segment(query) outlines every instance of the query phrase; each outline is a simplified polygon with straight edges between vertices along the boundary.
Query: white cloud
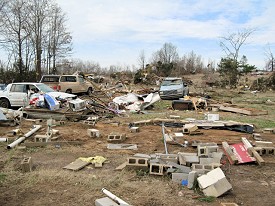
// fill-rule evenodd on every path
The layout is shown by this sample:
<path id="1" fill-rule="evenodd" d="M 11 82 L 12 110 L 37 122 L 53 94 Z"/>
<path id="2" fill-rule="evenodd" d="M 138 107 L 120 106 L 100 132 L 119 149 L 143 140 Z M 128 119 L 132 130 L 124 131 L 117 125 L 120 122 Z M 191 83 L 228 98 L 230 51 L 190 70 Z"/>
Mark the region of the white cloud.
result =
<path id="1" fill-rule="evenodd" d="M 218 40 L 219 36 L 226 35 L 228 31 L 233 32 L 239 29 L 246 28 L 257 28 L 257 32 L 252 35 L 250 40 L 251 44 L 257 45 L 262 48 L 265 43 L 275 43 L 275 36 L 273 35 L 275 28 L 275 21 L 272 21 L 275 3 L 271 1 L 228 0 L 224 1 L 216 0 L 209 1 L 201 0 L 194 1 L 178 0 L 130 0 L 119 0 L 115 1 L 111 0 L 57 0 L 57 2 L 67 14 L 69 18 L 69 26 L 73 34 L 75 45 L 86 43 L 100 46 L 99 42 L 121 43 L 109 49 L 114 49 L 123 54 L 132 51 L 128 56 L 132 55 L 132 62 L 134 55 L 138 55 L 140 48 L 130 48 L 131 45 L 145 45 L 154 49 L 156 45 L 160 46 L 165 42 L 172 42 L 181 39 L 183 42 L 191 38 L 201 40 Z M 205 59 L 212 58 L 206 55 Z M 119 53 L 115 58 L 119 58 Z M 122 46 L 126 48 L 121 50 Z M 76 53 L 84 53 L 84 51 L 80 52 Z M 128 49 L 127 44 L 130 44 Z M 220 53 L 220 50 L 215 53 Z M 98 54 L 98 56 L 105 54 Z M 105 59 L 103 57 L 98 59 Z"/>

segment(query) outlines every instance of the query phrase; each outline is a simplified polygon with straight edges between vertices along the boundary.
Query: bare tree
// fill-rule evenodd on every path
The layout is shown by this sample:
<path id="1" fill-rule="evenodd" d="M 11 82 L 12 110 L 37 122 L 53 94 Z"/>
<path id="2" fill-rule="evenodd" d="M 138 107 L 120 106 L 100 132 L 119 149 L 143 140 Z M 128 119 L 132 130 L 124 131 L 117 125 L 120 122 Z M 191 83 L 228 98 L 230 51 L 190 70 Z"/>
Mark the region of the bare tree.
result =
<path id="1" fill-rule="evenodd" d="M 145 69 L 146 63 L 145 51 L 143 50 L 141 50 L 139 55 L 138 58 L 138 63 L 141 69 Z"/>
<path id="2" fill-rule="evenodd" d="M 26 29 L 26 23 L 28 18 L 28 14 L 26 12 L 26 0 L 13 0 L 15 1 L 10 1 L 4 5 L 3 5 L 1 13 L 1 23 L 2 23 L 1 27 L 0 34 L 4 39 L 1 43 L 2 47 L 10 53 L 14 58 L 15 62 L 15 66 L 18 68 L 20 76 L 24 76 L 23 75 L 25 68 L 23 60 L 23 56 L 26 51 L 25 43 L 29 35 Z"/>
<path id="3" fill-rule="evenodd" d="M 255 30 L 256 29 L 242 29 L 244 30 L 240 30 L 234 33 L 230 33 L 228 36 L 220 37 L 221 38 L 220 45 L 223 51 L 226 53 L 227 57 L 231 58 L 235 61 L 238 61 L 238 57 L 239 55 L 240 49 L 245 43 L 247 39 Z"/>
<path id="4" fill-rule="evenodd" d="M 265 55 L 267 59 L 266 60 L 266 69 L 269 70 L 274 71 L 275 61 L 274 55 L 273 54 L 271 50 L 269 44 L 268 47 L 265 51 Z"/>
<path id="5" fill-rule="evenodd" d="M 70 53 L 72 49 L 72 37 L 65 26 L 66 21 L 66 17 L 59 6 L 55 5 L 52 5 L 51 14 L 49 15 L 48 32 L 48 44 L 46 48 L 47 52 L 47 59 L 48 71 L 52 73 L 57 73 L 56 62 L 59 57 L 61 58 L 64 57 Z M 52 64 L 52 71 L 50 71 L 51 63 L 51 58 L 53 59 Z"/>

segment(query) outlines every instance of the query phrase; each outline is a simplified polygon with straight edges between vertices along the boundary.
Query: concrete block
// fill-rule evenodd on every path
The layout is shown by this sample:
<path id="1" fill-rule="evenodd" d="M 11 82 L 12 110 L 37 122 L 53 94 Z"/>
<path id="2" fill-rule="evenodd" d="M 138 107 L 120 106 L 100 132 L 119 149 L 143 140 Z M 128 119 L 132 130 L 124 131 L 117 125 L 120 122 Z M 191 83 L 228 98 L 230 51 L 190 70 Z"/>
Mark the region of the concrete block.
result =
<path id="1" fill-rule="evenodd" d="M 103 197 L 105 198 L 96 199 L 95 202 L 95 206 L 119 206 L 119 204 L 118 204 L 108 197 Z"/>
<path id="2" fill-rule="evenodd" d="M 107 136 L 109 137 L 108 138 L 107 141 L 112 142 L 121 142 L 125 140 L 126 139 L 126 135 L 124 134 L 111 134 Z"/>
<path id="3" fill-rule="evenodd" d="M 223 172 L 220 168 L 217 168 L 213 170 L 204 175 L 201 176 L 197 178 L 200 188 L 203 189 L 204 189 L 210 186 L 211 185 L 215 184 L 216 182 L 224 178 L 225 176 Z"/>
<path id="4" fill-rule="evenodd" d="M 185 166 L 181 165 L 178 164 L 173 162 L 168 161 L 167 160 L 166 165 L 169 166 L 176 168 L 180 170 L 184 173 L 189 173 L 191 171 L 190 167 Z"/>
<path id="5" fill-rule="evenodd" d="M 199 158 L 199 163 L 202 165 L 212 164 L 214 162 L 214 158 L 210 158 L 203 157 Z"/>
<path id="6" fill-rule="evenodd" d="M 274 147 L 273 142 L 261 141 L 255 141 L 255 146 L 258 147 L 273 147 L 273 145 Z"/>
<path id="7" fill-rule="evenodd" d="M 194 164 L 198 164 L 199 162 L 199 156 L 198 158 L 197 153 L 178 153 L 179 157 L 179 161 L 180 165 L 185 165 L 191 167 L 193 163 Z"/>
<path id="8" fill-rule="evenodd" d="M 254 139 L 258 141 L 262 140 L 261 135 L 262 134 L 257 133 L 253 133 L 253 135 L 252 135 Z"/>
<path id="9" fill-rule="evenodd" d="M 275 128 L 264 128 L 263 131 L 263 133 L 275 133 Z"/>
<path id="10" fill-rule="evenodd" d="M 95 129 L 87 129 L 87 133 L 89 137 L 96 138 L 100 137 L 100 133 L 99 130 Z"/>
<path id="11" fill-rule="evenodd" d="M 36 135 L 34 136 L 35 142 L 50 142 L 51 138 L 49 136 L 45 135 Z"/>
<path id="12" fill-rule="evenodd" d="M 147 158 L 137 157 L 128 157 L 127 160 L 127 167 L 133 167 L 148 169 L 148 160 Z"/>
<path id="13" fill-rule="evenodd" d="M 204 189 L 203 188 L 203 193 L 207 196 L 211 196 L 218 197 L 225 193 L 226 192 L 232 189 L 232 185 L 230 184 L 226 178 L 227 177 L 223 177 L 223 178 L 218 180 L 218 181 Z"/>
<path id="14" fill-rule="evenodd" d="M 211 152 L 209 156 L 213 158 L 213 162 L 216 163 L 220 163 L 222 157 L 224 153 L 222 152 L 212 152 L 212 154 Z"/>
<path id="15" fill-rule="evenodd" d="M 130 130 L 130 132 L 135 133 L 139 132 L 140 131 L 139 127 L 131 127 Z"/>
<path id="16" fill-rule="evenodd" d="M 198 151 L 198 155 L 199 157 L 204 156 L 208 156 L 208 151 L 206 146 L 204 146 L 198 145 L 198 149 L 197 147 Z"/>
<path id="17" fill-rule="evenodd" d="M 149 174 L 158 175 L 164 175 L 163 164 L 155 163 L 151 163 L 150 161 L 150 167 Z"/>
<path id="18" fill-rule="evenodd" d="M 193 188 L 195 182 L 198 176 L 198 173 L 195 171 L 191 171 L 188 175 L 188 183 L 187 187 L 190 189 Z"/>
<path id="19" fill-rule="evenodd" d="M 178 163 L 178 154 L 160 154 L 158 153 L 156 154 L 158 159 L 160 159 L 165 162 L 168 161 Z"/>
<path id="20" fill-rule="evenodd" d="M 137 157 L 144 158 L 151 159 L 151 156 L 146 154 L 138 153 L 137 153 L 132 156 Z"/>
<path id="21" fill-rule="evenodd" d="M 32 160 L 32 158 L 30 157 L 24 157 L 24 158 L 21 162 L 21 168 L 23 172 L 31 172 L 32 170 L 33 165 Z"/>
<path id="22" fill-rule="evenodd" d="M 188 174 L 184 173 L 172 173 L 172 181 L 177 183 L 181 184 L 182 180 L 187 180 L 188 178 Z"/>
<path id="23" fill-rule="evenodd" d="M 198 126 L 194 124 L 185 124 L 183 127 L 183 132 L 184 134 L 188 134 L 193 132 L 197 130 L 198 130 Z"/>

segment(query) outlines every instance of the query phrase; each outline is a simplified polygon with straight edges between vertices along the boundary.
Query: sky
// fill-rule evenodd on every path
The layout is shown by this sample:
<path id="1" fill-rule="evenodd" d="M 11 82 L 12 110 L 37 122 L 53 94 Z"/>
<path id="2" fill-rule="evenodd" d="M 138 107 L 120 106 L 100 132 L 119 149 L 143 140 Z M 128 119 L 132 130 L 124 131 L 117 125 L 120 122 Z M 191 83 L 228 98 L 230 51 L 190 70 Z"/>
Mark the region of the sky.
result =
<path id="1" fill-rule="evenodd" d="M 248 38 L 245 45 L 241 46 L 240 56 L 245 55 L 249 64 L 257 66 L 259 69 L 263 69 L 267 58 L 265 52 L 269 50 L 275 54 L 275 20 L 274 16 L 275 6 L 275 1 L 271 0 L 55 0 L 66 14 L 68 19 L 67 26 L 73 37 L 73 51 L 72 58 L 80 59 L 99 63 L 101 67 L 108 67 L 112 65 L 129 66 L 133 65 L 138 66 L 138 58 L 143 50 L 145 54 L 146 62 L 149 63 L 153 53 L 161 49 L 164 43 L 171 43 L 176 46 L 180 57 L 189 53 L 192 51 L 196 54 L 201 56 L 206 64 L 210 61 L 214 61 L 216 65 L 225 54 L 219 45 L 221 38 L 245 29 L 253 29 L 254 31 Z"/>

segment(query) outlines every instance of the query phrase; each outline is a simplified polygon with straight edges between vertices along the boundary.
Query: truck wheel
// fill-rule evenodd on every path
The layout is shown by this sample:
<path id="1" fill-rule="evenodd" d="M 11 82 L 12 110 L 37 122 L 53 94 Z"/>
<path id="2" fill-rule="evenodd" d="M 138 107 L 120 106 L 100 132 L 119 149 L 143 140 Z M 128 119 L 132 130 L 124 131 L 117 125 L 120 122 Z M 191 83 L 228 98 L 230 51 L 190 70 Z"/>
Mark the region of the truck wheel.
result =
<path id="1" fill-rule="evenodd" d="M 70 89 L 68 89 L 64 92 L 71 94 L 72 94 L 72 90 Z"/>
<path id="2" fill-rule="evenodd" d="M 87 94 L 90 95 L 92 94 L 93 90 L 90 86 L 87 91 Z"/>
<path id="3" fill-rule="evenodd" d="M 0 99 L 0 107 L 6 108 L 10 108 L 10 103 L 8 99 Z"/>

